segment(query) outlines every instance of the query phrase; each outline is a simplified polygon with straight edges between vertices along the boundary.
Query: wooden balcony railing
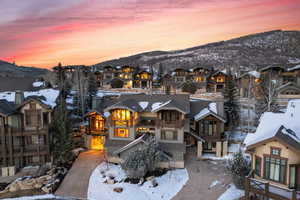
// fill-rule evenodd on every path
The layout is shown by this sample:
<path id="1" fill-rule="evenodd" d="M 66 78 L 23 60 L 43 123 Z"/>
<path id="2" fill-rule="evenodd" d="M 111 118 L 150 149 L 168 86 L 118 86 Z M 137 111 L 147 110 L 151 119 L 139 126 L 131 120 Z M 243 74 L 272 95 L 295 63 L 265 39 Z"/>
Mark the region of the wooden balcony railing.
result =
<path id="1" fill-rule="evenodd" d="M 245 199 L 248 200 L 252 199 L 254 196 L 254 199 L 264 199 L 283 200 L 300 200 L 300 192 L 293 189 L 290 189 L 278 186 L 270 183 L 266 181 L 260 180 L 253 178 L 253 174 L 250 174 L 250 175 L 246 177 L 245 184 Z"/>

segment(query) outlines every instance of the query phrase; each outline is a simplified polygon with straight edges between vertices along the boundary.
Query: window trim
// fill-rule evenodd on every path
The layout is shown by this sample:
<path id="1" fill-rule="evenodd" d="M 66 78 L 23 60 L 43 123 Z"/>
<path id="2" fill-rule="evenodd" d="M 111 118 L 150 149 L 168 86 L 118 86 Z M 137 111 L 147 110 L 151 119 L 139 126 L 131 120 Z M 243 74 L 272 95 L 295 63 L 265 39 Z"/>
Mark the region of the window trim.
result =
<path id="1" fill-rule="evenodd" d="M 276 156 L 268 154 L 264 154 L 263 157 L 264 155 L 263 169 L 264 171 L 263 178 L 267 180 L 281 184 L 282 184 L 286 185 L 287 183 L 287 171 L 289 167 L 288 162 L 288 158 L 280 157 L 281 156 Z M 266 159 L 267 157 L 276 159 L 285 160 L 286 162 L 286 166 L 284 172 L 284 178 L 283 182 L 278 181 L 270 179 L 266 177 Z"/>
<path id="2" fill-rule="evenodd" d="M 254 171 L 257 176 L 262 177 L 262 168 L 261 170 L 262 166 L 262 158 L 259 156 L 255 155 L 255 156 Z M 259 175 L 257 172 L 257 168 L 256 170 L 257 165 L 257 161 L 258 159 L 260 163 L 259 168 Z"/>
<path id="3" fill-rule="evenodd" d="M 280 158 L 281 154 L 281 151 L 282 149 L 278 147 L 271 146 L 270 149 L 270 155 L 278 157 L 279 156 Z M 277 154 L 273 154 L 273 150 L 278 150 L 279 152 L 278 156 Z"/>

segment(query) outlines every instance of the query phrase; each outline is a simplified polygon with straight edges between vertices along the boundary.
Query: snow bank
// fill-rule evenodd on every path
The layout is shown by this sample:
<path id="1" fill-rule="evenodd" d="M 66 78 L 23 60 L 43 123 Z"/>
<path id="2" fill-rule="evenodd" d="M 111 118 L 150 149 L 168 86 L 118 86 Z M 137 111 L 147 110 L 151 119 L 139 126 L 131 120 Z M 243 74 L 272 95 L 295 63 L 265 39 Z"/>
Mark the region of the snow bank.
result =
<path id="1" fill-rule="evenodd" d="M 234 184 L 230 184 L 230 187 L 217 199 L 220 200 L 237 200 L 242 197 L 243 197 L 245 193 L 244 194 L 244 190 L 237 189 Z"/>
<path id="2" fill-rule="evenodd" d="M 136 200 L 144 199 L 151 200 L 169 200 L 175 196 L 181 189 L 185 185 L 188 180 L 188 174 L 186 169 L 178 169 L 167 172 L 166 174 L 160 177 L 155 178 L 158 184 L 158 187 L 152 187 L 151 181 L 147 181 L 142 185 L 126 183 L 123 182 L 126 176 L 124 172 L 119 165 L 114 165 L 110 164 L 102 163 L 93 172 L 90 178 L 88 190 L 88 199 L 95 200 L 121 200 L 125 199 Z M 105 175 L 113 175 L 118 182 L 119 183 L 113 184 L 108 184 L 102 183 L 106 180 L 102 176 L 101 171 L 105 171 Z M 123 192 L 119 193 L 113 191 L 113 189 L 119 187 L 123 187 Z"/>

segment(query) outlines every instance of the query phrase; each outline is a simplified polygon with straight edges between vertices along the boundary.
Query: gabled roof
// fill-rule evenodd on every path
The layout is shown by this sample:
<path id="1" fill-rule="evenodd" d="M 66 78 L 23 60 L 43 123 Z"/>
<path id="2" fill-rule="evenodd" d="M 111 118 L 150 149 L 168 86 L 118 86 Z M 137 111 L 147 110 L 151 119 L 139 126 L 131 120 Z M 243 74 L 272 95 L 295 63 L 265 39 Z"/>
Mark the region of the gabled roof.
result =
<path id="1" fill-rule="evenodd" d="M 251 76 L 255 78 L 260 78 L 260 72 L 256 71 L 250 71 L 245 73 L 244 73 L 240 76 L 237 78 L 242 78 L 246 76 Z"/>
<path id="2" fill-rule="evenodd" d="M 111 110 L 117 108 L 125 108 L 131 110 L 135 112 L 153 112 L 164 109 L 171 109 L 178 110 L 184 113 L 190 113 L 189 95 L 182 95 L 184 94 L 177 95 L 173 95 L 155 94 L 151 95 L 141 94 L 134 94 L 132 95 L 121 95 L 117 101 L 113 104 L 105 109 L 105 111 Z"/>
<path id="3" fill-rule="evenodd" d="M 190 115 L 190 117 L 197 121 L 201 120 L 210 115 L 214 116 L 216 118 L 225 123 L 226 121 L 226 119 L 222 116 L 218 114 L 217 105 L 217 103 L 209 101 L 203 100 L 199 100 L 195 101 L 191 101 L 191 110 L 193 110 Z"/>
<path id="4" fill-rule="evenodd" d="M 6 100 L 4 100 L 0 99 L 0 115 L 5 116 L 11 115 L 12 114 L 16 111 L 15 104 L 11 102 L 9 102 Z"/>
<path id="5" fill-rule="evenodd" d="M 281 140 L 281 142 L 285 143 L 295 148 L 300 150 L 300 125 L 299 121 L 300 117 L 300 99 L 294 100 L 289 101 L 286 113 L 276 113 L 266 112 L 261 116 L 259 126 L 254 134 L 248 134 L 244 141 L 248 149 L 250 149 L 269 140 L 276 138 Z"/>
<path id="6" fill-rule="evenodd" d="M 18 91 L 16 90 L 25 91 L 34 91 L 39 90 L 44 87 L 43 86 L 39 87 L 34 87 L 33 84 L 35 82 L 35 78 L 25 77 L 1 77 L 0 80 L 0 92 L 9 91 Z"/>
<path id="7" fill-rule="evenodd" d="M 266 71 L 270 69 L 273 69 L 285 71 L 285 68 L 280 65 L 269 65 L 265 67 L 264 67 L 259 70 L 261 72 Z"/>

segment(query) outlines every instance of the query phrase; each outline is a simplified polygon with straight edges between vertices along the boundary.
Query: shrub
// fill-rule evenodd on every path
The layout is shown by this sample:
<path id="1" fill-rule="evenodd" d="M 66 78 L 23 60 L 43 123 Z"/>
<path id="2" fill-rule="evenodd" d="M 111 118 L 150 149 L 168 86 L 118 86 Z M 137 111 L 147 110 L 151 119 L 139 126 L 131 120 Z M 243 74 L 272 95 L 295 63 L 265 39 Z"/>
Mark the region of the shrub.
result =
<path id="1" fill-rule="evenodd" d="M 236 187 L 240 189 L 244 189 L 244 186 L 245 178 L 249 173 L 251 169 L 251 166 L 249 160 L 245 158 L 242 152 L 240 151 L 236 153 L 235 153 L 233 157 L 233 158 L 228 161 L 228 165 L 227 167 L 231 174 L 233 179 L 233 181 Z"/>
<path id="2" fill-rule="evenodd" d="M 124 84 L 124 83 L 121 79 L 115 78 L 117 79 L 113 79 L 111 82 L 111 87 L 114 88 L 122 88 Z"/>

